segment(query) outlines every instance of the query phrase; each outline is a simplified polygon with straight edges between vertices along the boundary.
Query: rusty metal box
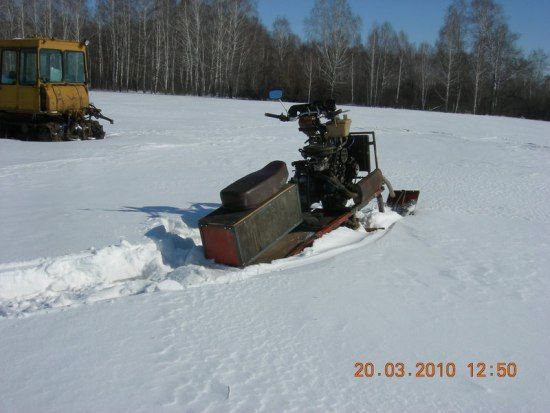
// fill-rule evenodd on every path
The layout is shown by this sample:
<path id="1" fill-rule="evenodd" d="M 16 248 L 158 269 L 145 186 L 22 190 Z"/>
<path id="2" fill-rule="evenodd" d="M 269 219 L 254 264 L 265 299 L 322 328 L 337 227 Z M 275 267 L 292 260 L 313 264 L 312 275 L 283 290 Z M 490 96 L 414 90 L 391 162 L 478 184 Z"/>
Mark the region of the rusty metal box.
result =
<path id="1" fill-rule="evenodd" d="M 263 251 L 292 230 L 302 222 L 302 215 L 297 186 L 293 184 L 287 184 L 277 193 L 255 209 L 242 211 L 231 211 L 221 207 L 199 220 L 199 227 L 206 258 L 213 259 L 219 263 L 232 266 L 244 266 L 254 262 L 255 258 Z"/>

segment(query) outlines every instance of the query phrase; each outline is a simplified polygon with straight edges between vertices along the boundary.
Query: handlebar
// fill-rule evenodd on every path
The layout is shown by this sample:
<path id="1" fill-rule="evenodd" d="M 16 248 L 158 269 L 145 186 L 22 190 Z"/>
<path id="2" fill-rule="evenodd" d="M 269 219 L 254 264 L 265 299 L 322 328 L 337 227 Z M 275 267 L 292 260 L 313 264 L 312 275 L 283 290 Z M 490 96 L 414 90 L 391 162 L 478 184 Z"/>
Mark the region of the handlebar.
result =
<path id="1" fill-rule="evenodd" d="M 268 117 L 277 119 L 281 121 L 286 121 L 290 120 L 288 116 L 281 114 L 280 115 L 269 113 L 265 113 L 265 116 Z"/>
<path id="2" fill-rule="evenodd" d="M 274 118 L 284 122 L 288 121 L 292 121 L 305 116 L 309 116 L 324 117 L 331 120 L 342 113 L 347 112 L 341 109 L 337 109 L 333 100 L 328 100 L 324 102 L 317 102 L 302 104 L 297 104 L 290 107 L 286 115 L 281 113 L 280 115 L 269 113 L 265 113 L 266 117 Z"/>

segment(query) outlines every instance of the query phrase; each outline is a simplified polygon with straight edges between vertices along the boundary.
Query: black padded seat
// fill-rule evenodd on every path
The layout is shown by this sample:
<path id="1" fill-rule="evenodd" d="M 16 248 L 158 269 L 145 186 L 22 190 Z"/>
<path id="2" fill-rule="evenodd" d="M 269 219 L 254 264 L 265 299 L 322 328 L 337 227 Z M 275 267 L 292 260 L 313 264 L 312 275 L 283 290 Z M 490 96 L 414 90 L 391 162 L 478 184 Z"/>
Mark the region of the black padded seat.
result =
<path id="1" fill-rule="evenodd" d="M 260 170 L 253 172 L 243 177 L 221 190 L 220 195 L 223 207 L 231 210 L 238 211 L 251 209 L 255 208 L 282 189 L 288 179 L 288 170 L 285 162 L 281 161 L 273 161 Z"/>

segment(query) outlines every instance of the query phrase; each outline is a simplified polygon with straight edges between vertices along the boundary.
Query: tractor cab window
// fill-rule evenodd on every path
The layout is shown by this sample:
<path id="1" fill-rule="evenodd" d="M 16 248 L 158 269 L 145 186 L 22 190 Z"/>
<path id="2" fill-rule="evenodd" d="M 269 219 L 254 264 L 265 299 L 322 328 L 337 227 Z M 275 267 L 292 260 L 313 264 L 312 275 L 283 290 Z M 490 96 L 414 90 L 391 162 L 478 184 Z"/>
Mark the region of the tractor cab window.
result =
<path id="1" fill-rule="evenodd" d="M 22 49 L 20 55 L 20 85 L 33 85 L 36 83 L 37 73 L 36 54 L 37 56 L 36 50 L 32 49 Z"/>
<path id="2" fill-rule="evenodd" d="M 80 52 L 65 52 L 64 57 L 64 81 L 70 83 L 85 83 L 85 76 L 84 53 Z"/>
<path id="3" fill-rule="evenodd" d="M 63 77 L 62 68 L 62 53 L 58 50 L 44 49 L 40 51 L 40 77 L 42 81 L 47 83 L 52 82 L 62 82 Z"/>
<path id="4" fill-rule="evenodd" d="M 15 85 L 17 80 L 17 52 L 13 50 L 3 50 L 1 58 L 1 84 L 8 85 Z"/>

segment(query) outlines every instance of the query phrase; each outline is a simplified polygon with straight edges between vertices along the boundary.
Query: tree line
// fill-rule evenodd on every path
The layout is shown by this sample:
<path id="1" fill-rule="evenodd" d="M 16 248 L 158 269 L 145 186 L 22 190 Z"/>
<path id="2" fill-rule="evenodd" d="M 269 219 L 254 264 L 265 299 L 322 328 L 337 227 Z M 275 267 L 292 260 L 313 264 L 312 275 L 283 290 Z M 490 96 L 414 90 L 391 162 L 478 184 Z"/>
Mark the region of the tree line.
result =
<path id="1" fill-rule="evenodd" d="M 347 0 L 317 0 L 304 22 L 304 39 L 293 33 L 286 18 L 278 17 L 269 29 L 260 22 L 252 0 L 0 0 L 0 37 L 8 38 L 38 35 L 67 39 L 89 40 L 89 69 L 91 86 L 100 89 L 250 98 L 265 98 L 268 88 L 282 87 L 288 100 L 307 101 L 332 97 L 341 103 L 375 106 L 514 116 L 550 120 L 550 79 L 546 54 L 541 49 L 525 54 L 517 45 L 518 35 L 510 30 L 503 8 L 496 0 L 453 0 L 446 11 L 437 40 L 433 43 L 413 44 L 403 31 L 396 31 L 389 22 L 373 25 L 366 34 L 362 32 L 362 19 L 351 8 Z"/>

